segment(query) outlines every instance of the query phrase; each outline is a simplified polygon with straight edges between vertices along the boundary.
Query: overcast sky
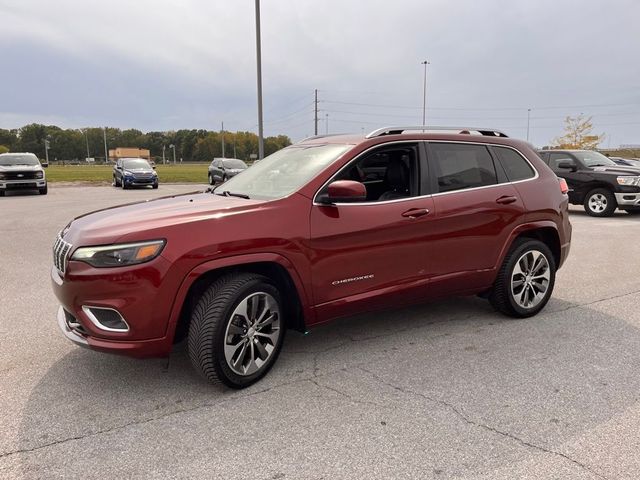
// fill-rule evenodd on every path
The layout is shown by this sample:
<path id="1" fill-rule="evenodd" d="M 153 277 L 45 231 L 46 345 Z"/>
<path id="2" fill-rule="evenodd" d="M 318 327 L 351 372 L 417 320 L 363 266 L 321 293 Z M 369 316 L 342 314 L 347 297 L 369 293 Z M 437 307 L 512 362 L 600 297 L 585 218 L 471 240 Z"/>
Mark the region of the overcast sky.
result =
<path id="1" fill-rule="evenodd" d="M 527 133 L 527 109 L 531 107 L 530 140 L 541 147 L 561 132 L 564 115 L 592 114 L 596 133 L 608 134 L 603 146 L 640 142 L 640 0 L 579 1 L 551 0 L 437 0 L 261 0 L 265 135 L 286 134 L 297 140 L 313 133 L 313 90 L 319 89 L 320 133 L 329 132 L 361 132 L 388 125 L 414 125 L 422 122 L 423 60 L 429 60 L 427 82 L 427 124 L 496 127 L 523 139 Z M 0 128 L 15 128 L 34 121 L 67 127 L 110 126 L 148 131 L 188 128 L 219 129 L 223 120 L 226 130 L 257 130 L 254 0 L 0 0 L 0 92 Z"/>

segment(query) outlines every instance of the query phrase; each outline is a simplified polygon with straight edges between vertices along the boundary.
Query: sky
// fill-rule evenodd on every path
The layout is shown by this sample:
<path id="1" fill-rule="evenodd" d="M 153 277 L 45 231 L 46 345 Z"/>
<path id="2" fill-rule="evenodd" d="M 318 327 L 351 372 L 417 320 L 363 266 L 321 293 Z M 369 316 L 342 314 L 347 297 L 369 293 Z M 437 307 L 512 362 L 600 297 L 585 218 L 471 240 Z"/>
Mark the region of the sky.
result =
<path id="1" fill-rule="evenodd" d="M 287 134 L 295 141 L 314 134 L 314 91 L 318 89 L 319 133 L 368 132 L 382 126 L 422 124 L 424 65 L 427 60 L 426 124 L 498 128 L 516 138 L 528 138 L 539 147 L 562 134 L 565 115 L 592 115 L 595 134 L 606 134 L 602 147 L 640 143 L 640 0 L 394 0 L 261 0 L 262 57 L 265 135 Z M 231 131 L 257 131 L 255 2 L 251 0 L 0 0 L 0 128 L 15 128 L 34 122 L 73 128 L 105 126 L 155 131 L 199 128 Z"/>

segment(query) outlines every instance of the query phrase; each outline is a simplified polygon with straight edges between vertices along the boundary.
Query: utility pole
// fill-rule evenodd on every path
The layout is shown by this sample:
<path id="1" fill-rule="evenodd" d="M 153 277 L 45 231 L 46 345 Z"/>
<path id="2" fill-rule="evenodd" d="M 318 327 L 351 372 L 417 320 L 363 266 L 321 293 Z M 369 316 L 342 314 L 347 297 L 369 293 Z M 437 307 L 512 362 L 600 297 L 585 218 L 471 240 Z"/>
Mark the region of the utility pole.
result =
<path id="1" fill-rule="evenodd" d="M 319 90 L 315 89 L 315 98 L 314 103 L 315 107 L 314 126 L 314 135 L 318 136 L 318 91 Z"/>
<path id="2" fill-rule="evenodd" d="M 530 116 L 531 108 L 528 108 L 527 111 L 527 127 L 526 140 L 529 141 L 530 123 Z"/>
<path id="3" fill-rule="evenodd" d="M 261 160 L 264 156 L 263 121 L 262 96 L 262 86 L 261 63 L 261 46 L 260 23 L 260 0 L 255 0 L 256 33 L 256 44 L 257 66 L 257 85 L 258 107 L 258 158 Z"/>
<path id="4" fill-rule="evenodd" d="M 233 146 L 234 158 L 237 158 L 236 147 L 236 134 L 234 134 L 233 139 Z M 236 132 L 237 134 L 237 131 Z"/>
<path id="5" fill-rule="evenodd" d="M 165 149 L 166 147 L 164 143 L 162 146 L 162 161 L 163 165 L 166 164 L 165 155 Z"/>
<path id="6" fill-rule="evenodd" d="M 327 112 L 325 115 L 325 134 L 328 135 L 329 131 L 329 115 Z"/>
<path id="7" fill-rule="evenodd" d="M 173 160 L 174 166 L 176 163 L 176 158 L 175 145 L 170 143 L 169 148 L 173 150 Z"/>
<path id="8" fill-rule="evenodd" d="M 426 98 L 427 76 L 427 66 L 431 63 L 425 60 L 421 63 L 424 65 L 424 71 L 423 92 L 423 106 L 422 125 L 426 125 Z"/>
<path id="9" fill-rule="evenodd" d="M 45 156 L 46 162 L 48 165 L 49 161 L 48 151 L 50 147 L 50 143 L 48 139 L 45 139 L 44 141 L 45 151 Z"/>
<path id="10" fill-rule="evenodd" d="M 109 161 L 108 151 L 106 133 L 106 127 L 103 127 L 103 137 L 104 143 L 105 159 L 105 163 L 108 163 Z"/>
<path id="11" fill-rule="evenodd" d="M 222 144 L 222 158 L 226 158 L 225 155 L 225 148 L 224 129 L 224 122 L 222 122 L 221 130 Z"/>

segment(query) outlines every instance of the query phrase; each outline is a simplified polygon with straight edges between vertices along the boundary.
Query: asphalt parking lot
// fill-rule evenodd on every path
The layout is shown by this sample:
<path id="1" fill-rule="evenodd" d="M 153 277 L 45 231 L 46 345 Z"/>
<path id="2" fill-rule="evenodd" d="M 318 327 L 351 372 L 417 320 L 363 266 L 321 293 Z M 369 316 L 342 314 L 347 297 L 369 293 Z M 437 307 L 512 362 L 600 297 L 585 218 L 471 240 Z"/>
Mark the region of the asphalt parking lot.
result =
<path id="1" fill-rule="evenodd" d="M 0 200 L 0 478 L 179 478 L 272 479 L 412 478 L 429 479 L 637 479 L 640 471 L 640 241 L 640 218 L 620 212 L 614 218 L 598 219 L 586 216 L 581 208 L 572 208 L 574 235 L 570 259 L 559 273 L 553 299 L 538 317 L 518 321 L 497 315 L 483 299 L 461 298 L 354 318 L 316 329 L 306 336 L 290 331 L 278 362 L 266 379 L 243 391 L 232 391 L 208 385 L 191 370 L 184 346 L 178 346 L 171 358 L 142 361 L 92 352 L 75 347 L 60 335 L 55 319 L 57 304 L 50 287 L 51 247 L 55 235 L 74 215 L 120 203 L 206 188 L 192 185 L 161 185 L 159 190 L 123 191 L 108 187 L 50 185 L 48 196 L 12 195 Z"/>

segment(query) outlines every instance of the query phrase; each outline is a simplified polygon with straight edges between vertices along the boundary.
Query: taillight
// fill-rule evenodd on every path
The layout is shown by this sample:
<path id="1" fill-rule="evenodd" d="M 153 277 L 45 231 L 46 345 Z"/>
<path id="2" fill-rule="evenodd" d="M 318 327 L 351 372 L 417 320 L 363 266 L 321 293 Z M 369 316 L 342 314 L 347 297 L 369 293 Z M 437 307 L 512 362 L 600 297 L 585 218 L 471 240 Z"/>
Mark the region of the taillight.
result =
<path id="1" fill-rule="evenodd" d="M 559 184 L 562 194 L 567 194 L 569 190 L 568 185 L 565 179 L 563 178 L 559 178 Z"/>

